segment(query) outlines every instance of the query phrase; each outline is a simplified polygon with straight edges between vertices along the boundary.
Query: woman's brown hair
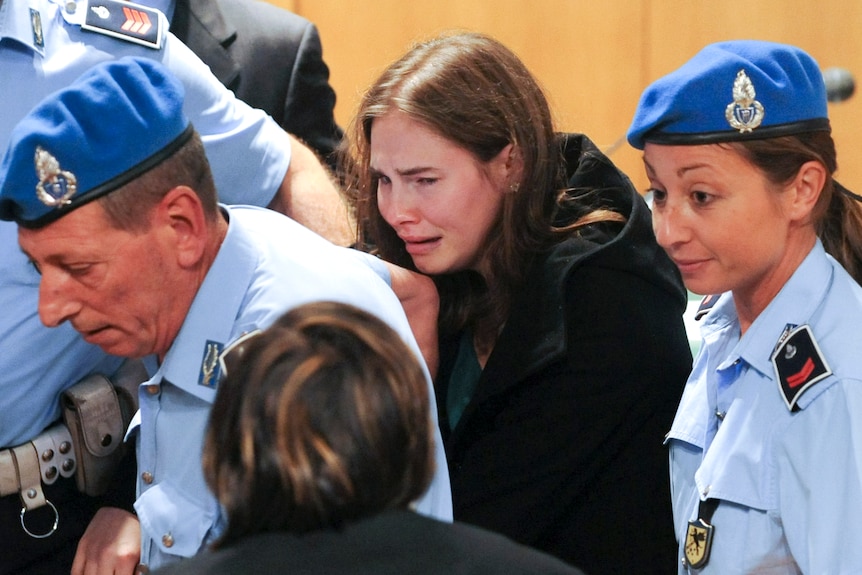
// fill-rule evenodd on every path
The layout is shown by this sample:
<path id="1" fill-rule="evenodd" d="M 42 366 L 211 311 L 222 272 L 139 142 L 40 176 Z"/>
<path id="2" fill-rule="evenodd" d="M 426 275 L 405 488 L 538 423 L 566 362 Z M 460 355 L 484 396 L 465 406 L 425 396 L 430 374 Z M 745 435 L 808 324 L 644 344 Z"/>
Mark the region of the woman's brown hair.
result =
<path id="1" fill-rule="evenodd" d="M 428 488 L 433 472 L 433 445 L 427 379 L 416 357 L 393 330 L 373 315 L 346 304 L 322 302 L 302 306 L 290 311 L 267 330 L 240 343 L 225 357 L 226 378 L 220 385 L 211 413 L 202 462 L 207 482 L 228 515 L 228 527 L 216 546 L 222 547 L 250 534 L 275 531 L 302 532 L 338 526 L 394 508 L 405 508 Z"/>
<path id="2" fill-rule="evenodd" d="M 377 184 L 370 167 L 370 144 L 373 121 L 391 112 L 400 112 L 473 154 L 480 162 L 487 163 L 511 143 L 522 165 L 520 177 L 504 194 L 501 215 L 489 233 L 483 250 L 493 277 L 480 277 L 477 272 L 463 271 L 435 277 L 441 299 L 440 334 L 451 333 L 469 324 L 482 342 L 494 341 L 506 318 L 512 292 L 523 280 L 529 258 L 559 241 L 561 230 L 554 227 L 553 220 L 564 178 L 562 156 L 547 99 L 538 83 L 516 55 L 496 39 L 477 33 L 457 33 L 444 35 L 417 45 L 388 67 L 365 94 L 348 132 L 347 146 L 341 151 L 348 195 L 354 200 L 361 243 L 374 248 L 383 258 L 398 265 L 416 270 L 404 244 L 381 216 L 377 203 Z M 572 226 L 565 226 L 564 235 L 572 234 Z M 581 224 L 596 217 L 592 214 Z"/>

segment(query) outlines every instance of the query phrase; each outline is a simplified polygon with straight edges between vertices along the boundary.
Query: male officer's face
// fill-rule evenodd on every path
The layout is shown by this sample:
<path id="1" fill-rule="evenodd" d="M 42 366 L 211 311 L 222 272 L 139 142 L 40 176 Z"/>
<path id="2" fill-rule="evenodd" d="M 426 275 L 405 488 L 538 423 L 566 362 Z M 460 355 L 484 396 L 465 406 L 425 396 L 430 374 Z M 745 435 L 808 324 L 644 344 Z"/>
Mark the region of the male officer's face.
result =
<path id="1" fill-rule="evenodd" d="M 78 208 L 48 225 L 38 229 L 19 228 L 19 244 L 41 274 L 39 301 L 40 320 L 48 327 L 55 327 L 68 320 L 87 342 L 97 345 L 110 354 L 126 357 L 141 357 L 155 353 L 163 357 L 178 332 L 186 311 L 181 309 L 175 291 L 177 274 L 170 247 L 156 227 L 137 233 L 113 228 L 99 202 L 95 201 Z"/>

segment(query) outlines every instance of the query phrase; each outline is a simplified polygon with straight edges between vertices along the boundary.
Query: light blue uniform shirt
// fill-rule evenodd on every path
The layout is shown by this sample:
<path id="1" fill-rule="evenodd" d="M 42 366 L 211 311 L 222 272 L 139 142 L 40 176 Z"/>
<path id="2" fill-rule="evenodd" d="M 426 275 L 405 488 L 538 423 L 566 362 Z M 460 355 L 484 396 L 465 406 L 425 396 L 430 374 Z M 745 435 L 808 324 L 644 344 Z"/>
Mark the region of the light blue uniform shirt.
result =
<path id="1" fill-rule="evenodd" d="M 129 55 L 153 58 L 167 65 L 182 81 L 186 90 L 185 111 L 204 141 L 221 199 L 227 203 L 268 204 L 283 180 L 290 160 L 290 144 L 287 134 L 265 114 L 237 100 L 187 47 L 170 34 L 166 34 L 160 50 L 80 29 L 88 7 L 86 1 L 78 1 L 73 15 L 66 12 L 61 3 L 44 0 L 2 0 L 0 11 L 0 152 L 5 151 L 12 128 L 44 97 L 69 83 L 97 63 Z M 39 276 L 18 249 L 16 224 L 0 221 L 0 343 L 0 448 L 27 442 L 60 416 L 59 393 L 93 371 L 112 373 L 120 362 L 105 355 L 99 348 L 86 344 L 68 324 L 49 330 L 41 325 L 37 312 Z M 35 41 L 33 9 L 41 22 L 42 47 Z"/>
<path id="2" fill-rule="evenodd" d="M 328 300 L 349 303 L 376 314 L 394 328 L 421 357 L 400 303 L 387 284 L 388 272 L 370 255 L 335 246 L 286 217 L 265 209 L 229 206 L 230 228 L 215 260 L 195 298 L 178 335 L 154 377 L 140 387 L 140 409 L 137 432 L 139 481 L 136 508 L 143 535 L 142 561 L 152 569 L 183 556 L 191 556 L 203 550 L 223 530 L 217 503 L 205 485 L 200 460 L 205 429 L 216 389 L 199 384 L 213 343 L 226 346 L 242 334 L 266 328 L 286 311 L 306 302 Z M 430 489 L 418 503 L 418 512 L 451 521 L 452 511 L 447 466 L 432 399 L 431 403 L 436 442 L 436 471 Z M 430 397 L 435 397 L 428 377 Z"/>
<path id="3" fill-rule="evenodd" d="M 698 573 L 727 575 L 747 573 L 840 575 L 862 573 L 862 345 L 862 290 L 833 258 L 827 255 L 819 242 L 742 338 L 731 293 L 723 294 L 702 322 L 703 343 L 668 437 L 671 457 L 672 494 L 675 525 L 682 560 L 688 521 L 696 518 L 700 499 L 715 498 L 721 500 L 712 519 L 715 531 L 710 560 Z M 814 384 L 798 398 L 798 410 L 792 413 L 785 402 L 770 358 L 788 324 L 795 326 L 808 325 L 832 374 Z M 715 412 L 726 414 L 722 422 Z"/>

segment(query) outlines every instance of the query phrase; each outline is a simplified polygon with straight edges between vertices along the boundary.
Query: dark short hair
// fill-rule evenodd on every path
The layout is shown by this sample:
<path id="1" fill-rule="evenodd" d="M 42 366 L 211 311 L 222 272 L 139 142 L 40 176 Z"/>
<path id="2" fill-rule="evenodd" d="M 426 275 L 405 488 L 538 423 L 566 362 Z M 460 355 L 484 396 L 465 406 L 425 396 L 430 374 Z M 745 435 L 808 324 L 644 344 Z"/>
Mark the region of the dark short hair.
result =
<path id="1" fill-rule="evenodd" d="M 148 213 L 171 190 L 178 186 L 186 186 L 192 189 L 201 201 L 206 217 L 212 221 L 218 216 L 218 198 L 211 170 L 202 141 L 198 133 L 193 128 L 191 135 L 185 143 L 167 158 L 135 179 L 112 192 L 97 199 L 105 211 L 109 222 L 114 228 L 135 231 L 143 231 L 149 227 Z"/>
<path id="2" fill-rule="evenodd" d="M 237 346 L 225 358 L 226 377 L 220 386 L 211 414 L 205 442 L 203 461 L 206 480 L 228 515 L 228 528 L 217 544 L 220 548 L 250 534 L 271 531 L 303 532 L 338 526 L 394 508 L 406 508 L 428 488 L 433 472 L 433 445 L 427 379 L 414 353 L 389 326 L 371 314 L 343 303 L 319 302 L 297 307 L 280 318 L 272 327 Z"/>

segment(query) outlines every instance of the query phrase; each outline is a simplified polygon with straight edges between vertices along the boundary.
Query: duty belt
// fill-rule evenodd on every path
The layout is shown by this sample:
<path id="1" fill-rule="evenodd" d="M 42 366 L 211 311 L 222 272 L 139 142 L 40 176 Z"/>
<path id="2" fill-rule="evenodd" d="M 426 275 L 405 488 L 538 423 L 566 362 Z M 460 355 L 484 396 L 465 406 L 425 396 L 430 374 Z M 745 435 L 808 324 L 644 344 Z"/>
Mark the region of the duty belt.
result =
<path id="1" fill-rule="evenodd" d="M 63 392 L 61 404 L 64 423 L 58 423 L 48 428 L 31 441 L 11 448 L 0 450 L 0 497 L 18 493 L 22 502 L 20 521 L 25 532 L 35 538 L 46 538 L 55 532 L 59 521 L 58 509 L 44 496 L 42 485 L 51 485 L 60 477 L 74 477 L 79 491 L 91 496 L 99 496 L 108 489 L 115 469 L 120 463 L 124 455 L 123 435 L 137 407 L 137 385 L 148 378 L 143 365 L 139 360 L 127 360 L 114 376 L 114 382 L 100 374 L 91 374 Z M 25 513 L 47 505 L 52 509 L 55 516 L 53 525 L 45 534 L 35 534 L 25 525 Z"/>
<path id="2" fill-rule="evenodd" d="M 70 478 L 75 475 L 77 463 L 71 435 L 65 424 L 58 423 L 45 430 L 32 440 L 23 444 L 0 451 L 0 497 L 19 493 L 22 503 L 20 518 L 21 526 L 27 534 L 35 538 L 44 538 L 53 534 L 58 525 L 59 517 L 56 507 L 45 496 L 41 485 L 51 485 L 60 477 Z M 50 531 L 40 534 L 31 532 L 26 526 L 25 517 L 26 513 L 46 505 L 54 511 L 54 521 Z"/>

